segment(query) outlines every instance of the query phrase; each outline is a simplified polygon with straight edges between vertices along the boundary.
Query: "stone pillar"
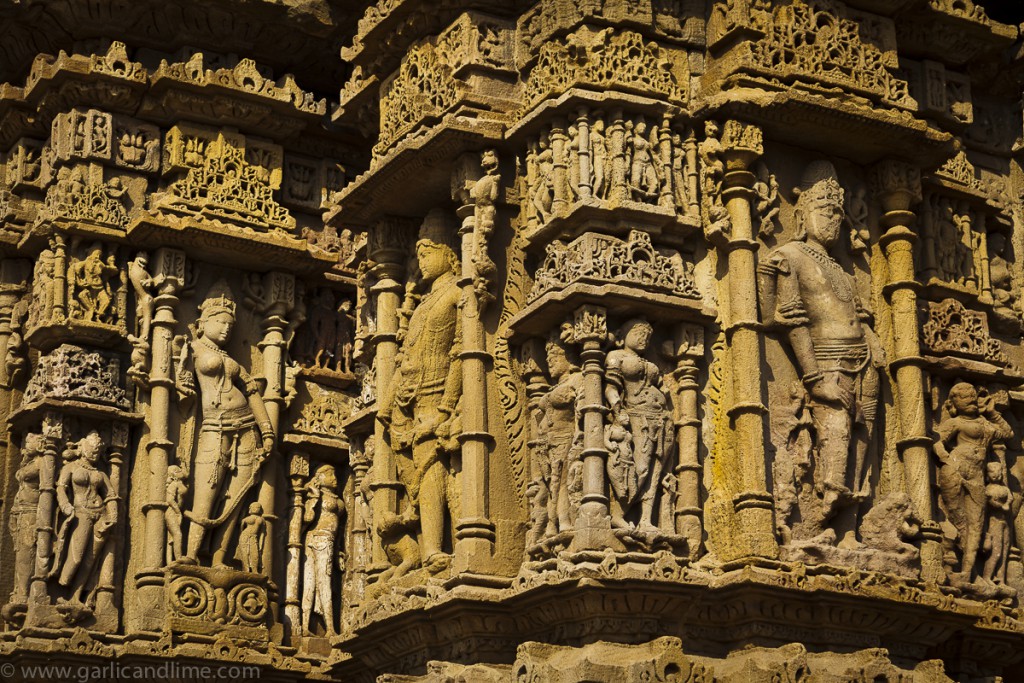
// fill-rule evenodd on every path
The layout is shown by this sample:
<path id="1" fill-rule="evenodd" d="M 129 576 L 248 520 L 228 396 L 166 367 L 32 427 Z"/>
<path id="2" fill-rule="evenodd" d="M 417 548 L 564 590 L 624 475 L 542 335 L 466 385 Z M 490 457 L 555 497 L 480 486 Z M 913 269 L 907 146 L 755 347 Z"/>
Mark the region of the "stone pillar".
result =
<path id="1" fill-rule="evenodd" d="M 496 174 L 480 177 L 478 156 L 462 158 L 462 169 L 456 171 L 456 177 L 462 178 L 462 187 L 453 187 L 456 201 L 465 202 L 456 210 L 461 222 L 459 233 L 461 244 L 461 273 L 457 283 L 462 291 L 460 314 L 462 318 L 462 347 L 459 353 L 462 375 L 462 432 L 459 436 L 462 464 L 461 471 L 460 518 L 455 521 L 454 573 L 485 573 L 494 550 L 495 528 L 489 517 L 489 461 L 494 444 L 489 428 L 487 385 L 487 370 L 494 362 L 487 348 L 482 316 L 490 285 L 481 268 L 488 260 L 487 237 L 493 229 L 494 211 L 498 180 Z"/>
<path id="2" fill-rule="evenodd" d="M 48 320 L 49 324 L 59 324 L 65 322 L 67 318 L 67 253 L 66 240 L 64 234 L 56 233 L 51 240 L 51 247 L 54 253 L 53 294 L 53 309 Z"/>
<path id="3" fill-rule="evenodd" d="M 566 122 L 561 118 L 555 120 L 550 135 L 553 164 L 552 178 L 553 186 L 553 195 L 551 212 L 553 216 L 561 216 L 566 213 L 569 201 L 568 182 L 567 147 L 568 137 L 566 133 Z"/>
<path id="4" fill-rule="evenodd" d="M 116 567 L 118 561 L 127 561 L 126 546 L 126 507 L 128 479 L 125 475 L 125 454 L 129 445 L 129 426 L 122 422 L 114 422 L 111 426 L 111 435 L 108 456 L 111 487 L 115 497 L 116 517 L 107 537 L 107 547 L 104 553 L 98 579 L 95 614 L 99 625 L 110 632 L 115 632 L 119 625 L 119 607 L 121 603 L 122 583 L 117 576 Z"/>
<path id="5" fill-rule="evenodd" d="M 652 162 L 660 155 L 663 176 L 661 179 L 658 206 L 665 208 L 673 208 L 675 203 L 673 192 L 672 161 L 673 152 L 672 143 L 671 121 L 667 113 L 663 118 L 659 130 L 658 148 L 652 148 Z"/>
<path id="6" fill-rule="evenodd" d="M 592 153 L 590 139 L 590 121 L 587 107 L 580 107 L 577 111 L 577 118 L 576 122 L 579 138 L 579 154 L 580 182 L 578 190 L 580 199 L 586 200 L 593 196 L 593 187 Z"/>
<path id="7" fill-rule="evenodd" d="M 296 453 L 291 456 L 289 464 L 289 490 L 287 556 L 285 591 L 285 606 L 284 625 L 290 636 L 292 646 L 298 645 L 302 635 L 300 586 L 301 582 L 302 530 L 304 506 L 303 493 L 304 486 L 309 474 L 309 459 L 305 454 Z"/>
<path id="8" fill-rule="evenodd" d="M 155 258 L 154 278 L 158 283 L 154 300 L 154 314 L 151 326 L 152 341 L 151 350 L 152 365 L 149 373 L 150 405 L 149 425 L 150 439 L 146 445 L 149 468 L 148 496 L 142 508 L 145 519 L 142 568 L 135 576 L 141 609 L 139 629 L 149 631 L 163 629 L 164 567 L 166 547 L 165 511 L 166 507 L 166 475 L 169 461 L 174 451 L 174 444 L 169 434 L 173 395 L 175 391 L 173 371 L 173 339 L 176 325 L 175 310 L 179 301 L 177 295 L 185 280 L 185 253 L 175 249 L 163 248 L 156 251 Z"/>
<path id="9" fill-rule="evenodd" d="M 40 456 L 39 489 L 36 530 L 36 563 L 29 590 L 29 611 L 33 610 L 33 604 L 50 604 L 47 588 L 47 577 L 49 573 L 55 535 L 54 524 L 56 506 L 55 487 L 56 464 L 58 455 L 58 450 L 64 437 L 64 427 L 62 418 L 58 413 L 50 411 L 43 419 L 42 430 L 44 449 Z"/>
<path id="10" fill-rule="evenodd" d="M 617 109 L 612 112 L 611 121 L 607 128 L 607 135 L 610 142 L 610 163 L 611 171 L 608 178 L 609 188 L 608 200 L 614 204 L 618 204 L 629 198 L 626 176 L 625 141 L 624 115 L 622 109 Z"/>
<path id="11" fill-rule="evenodd" d="M 285 400 L 284 379 L 287 317 L 295 305 L 295 279 L 293 275 L 272 271 L 265 276 L 262 304 L 264 317 L 262 323 L 264 336 L 258 345 L 263 354 L 263 374 L 266 380 L 266 386 L 263 397 L 271 427 L 275 436 L 280 434 L 281 416 Z M 281 558 L 274 558 L 274 547 L 279 518 L 274 512 L 278 509 L 277 492 L 283 489 L 283 467 L 277 453 L 272 453 L 263 465 L 260 480 L 258 500 L 262 507 L 267 524 L 266 539 L 272 539 L 264 544 L 262 565 L 270 580 L 271 608 L 276 611 L 277 603 L 275 593 L 286 580 L 284 566 Z"/>
<path id="12" fill-rule="evenodd" d="M 582 404 L 576 407 L 582 416 L 583 440 L 583 487 L 581 508 L 576 523 L 576 532 L 572 546 L 574 550 L 603 550 L 616 545 L 612 534 L 606 480 L 606 466 L 607 452 L 604 439 L 604 366 L 605 352 L 603 347 L 608 338 L 606 309 L 587 304 L 576 310 L 574 318 L 574 338 L 581 348 L 580 355 L 584 382 Z"/>
<path id="13" fill-rule="evenodd" d="M 673 372 L 676 386 L 675 424 L 677 435 L 678 458 L 674 471 L 677 482 L 677 493 L 674 512 L 674 532 L 686 538 L 688 554 L 693 560 L 701 555 L 703 531 L 703 510 L 700 499 L 700 486 L 701 468 L 698 455 L 701 436 L 701 422 L 698 412 L 698 364 L 703 358 L 703 328 L 696 325 L 682 324 L 679 329 L 676 346 L 677 352 L 677 365 Z"/>
<path id="14" fill-rule="evenodd" d="M 734 492 L 733 502 L 741 533 L 737 541 L 742 546 L 733 549 L 737 556 L 752 555 L 773 558 L 778 554 L 773 518 L 773 500 L 766 487 L 765 418 L 767 411 L 762 398 L 763 384 L 762 377 L 763 355 L 758 317 L 756 275 L 758 242 L 754 239 L 751 216 L 752 204 L 757 200 L 753 187 L 756 178 L 748 167 L 762 154 L 762 134 L 759 128 L 736 121 L 727 121 L 722 137 L 724 169 L 721 197 L 730 218 L 731 230 L 718 252 L 727 259 L 728 306 L 724 308 L 723 324 L 729 361 L 732 365 L 731 401 L 727 403 L 727 413 L 731 420 L 738 464 L 741 470 L 738 478 L 740 489 Z"/>
<path id="15" fill-rule="evenodd" d="M 920 353 L 920 336 L 917 306 L 917 293 L 921 286 L 915 277 L 914 244 L 918 238 L 912 227 L 916 219 L 912 206 L 921 201 L 920 170 L 901 162 L 887 160 L 876 166 L 874 174 L 875 190 L 881 205 L 883 233 L 880 242 L 887 259 L 889 276 L 883 291 L 891 308 L 894 352 L 889 364 L 890 373 L 896 384 L 895 396 L 900 436 L 896 446 L 904 467 L 907 492 L 921 521 L 922 575 L 927 580 L 940 582 L 943 578 L 941 535 L 934 518 L 931 448 L 933 444 L 926 425 L 924 375 Z"/>
<path id="16" fill-rule="evenodd" d="M 391 383 L 395 371 L 398 346 L 399 311 L 403 290 L 402 280 L 406 255 L 403 244 L 415 234 L 413 225 L 396 218 L 382 220 L 370 229 L 368 237 L 368 258 L 375 264 L 371 272 L 376 279 L 371 291 L 376 297 L 376 333 L 371 340 L 375 347 L 377 394 L 378 398 L 384 395 Z M 371 489 L 373 493 L 373 519 L 382 519 L 385 513 L 398 511 L 398 486 L 395 458 L 384 426 L 379 420 L 375 422 L 375 438 L 374 458 L 371 468 Z M 379 541 L 374 540 L 372 557 L 374 570 L 381 571 L 390 564 Z M 376 539 L 376 532 L 371 529 L 371 535 Z"/>
<path id="17" fill-rule="evenodd" d="M 699 219 L 700 213 L 699 188 L 699 176 L 697 163 L 698 147 L 694 131 L 690 128 L 684 143 L 686 166 L 685 174 L 687 186 L 687 199 L 686 216 L 695 219 Z"/>

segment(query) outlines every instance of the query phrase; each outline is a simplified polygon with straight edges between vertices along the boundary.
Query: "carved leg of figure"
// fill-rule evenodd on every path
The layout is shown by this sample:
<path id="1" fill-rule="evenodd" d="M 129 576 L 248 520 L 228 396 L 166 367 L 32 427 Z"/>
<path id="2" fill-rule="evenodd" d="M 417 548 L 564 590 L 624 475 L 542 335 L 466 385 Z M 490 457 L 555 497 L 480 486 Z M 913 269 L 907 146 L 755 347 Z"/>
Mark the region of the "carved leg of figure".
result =
<path id="1" fill-rule="evenodd" d="M 317 553 L 315 572 L 316 582 L 316 600 L 318 611 L 322 615 L 329 637 L 337 635 L 334 625 L 332 592 L 330 583 L 332 546 L 328 546 L 327 548 Z"/>
<path id="2" fill-rule="evenodd" d="M 566 464 L 568 444 L 553 446 L 554 454 L 550 465 L 551 469 L 550 485 L 551 489 L 551 499 L 549 505 L 549 514 L 552 520 L 557 520 L 557 531 L 565 531 L 572 527 L 569 517 Z"/>
<path id="3" fill-rule="evenodd" d="M 87 552 L 92 535 L 92 521 L 90 517 L 81 513 L 76 513 L 74 526 L 68 546 L 65 562 L 61 570 L 59 581 L 60 585 L 67 587 L 72 585 L 81 563 Z"/>
<path id="4" fill-rule="evenodd" d="M 12 529 L 16 529 L 15 536 L 17 540 L 15 554 L 15 580 L 10 602 L 23 602 L 28 598 L 29 587 L 35 564 L 36 550 L 36 544 L 35 511 L 17 513 L 11 523 Z"/>
<path id="5" fill-rule="evenodd" d="M 181 516 L 175 513 L 168 511 L 165 515 L 167 519 L 166 526 L 168 532 L 166 560 L 168 565 L 182 557 L 182 544 L 183 542 L 181 530 Z"/>
<path id="6" fill-rule="evenodd" d="M 215 530 L 213 540 L 215 550 L 212 557 L 213 567 L 227 566 L 227 561 L 235 536 L 234 531 L 240 518 L 243 514 L 245 505 L 240 499 L 244 498 L 251 488 L 254 465 L 253 461 L 254 449 L 248 457 L 249 464 L 239 463 L 236 472 L 231 478 L 227 492 L 223 495 L 224 509 L 234 504 L 234 508 L 222 525 Z M 239 448 L 239 459 L 243 459 L 245 451 Z M 237 505 L 233 502 L 238 500 Z"/>
<path id="7" fill-rule="evenodd" d="M 964 481 L 954 463 L 943 465 L 939 468 L 937 478 L 946 515 L 949 521 L 957 530 L 961 544 L 967 536 L 967 516 L 964 504 Z"/>
<path id="8" fill-rule="evenodd" d="M 315 571 L 316 560 L 315 552 L 307 546 L 303 566 L 303 586 L 301 610 L 302 618 L 302 630 L 305 635 L 312 635 L 311 623 L 314 601 L 316 596 L 315 585 L 316 578 Z M 394 568 L 390 568 L 380 575 L 379 581 L 387 581 Z"/>
<path id="9" fill-rule="evenodd" d="M 443 464 L 435 460 L 424 472 L 419 488 L 419 506 L 422 535 L 422 556 L 426 567 L 434 573 L 443 569 L 447 563 L 441 558 L 448 559 L 441 551 L 444 529 L 445 507 L 446 472 Z M 424 457 L 434 457 L 428 454 L 421 455 L 415 451 L 424 450 L 434 451 L 437 447 L 436 440 L 429 440 L 414 446 L 414 462 Z"/>
<path id="10" fill-rule="evenodd" d="M 854 495 L 857 499 L 863 501 L 870 497 L 871 476 L 874 462 L 868 462 L 869 451 L 871 449 L 877 410 L 877 404 L 879 393 L 879 376 L 876 370 L 869 366 L 863 372 L 859 381 L 860 406 L 864 423 L 856 431 L 855 454 L 856 458 L 852 482 Z"/>
<path id="11" fill-rule="evenodd" d="M 200 432 L 198 440 L 194 466 L 192 518 L 190 525 L 186 558 L 194 563 L 204 539 L 207 529 L 201 522 L 210 518 L 215 505 L 219 500 L 224 477 L 221 464 L 222 438 L 220 433 L 209 431 Z"/>
<path id="12" fill-rule="evenodd" d="M 962 539 L 964 555 L 962 565 L 962 573 L 965 580 L 970 581 L 980 548 L 985 517 L 985 486 L 983 477 L 979 475 L 979 477 L 966 481 L 964 485 L 966 492 L 964 499 L 964 509 L 967 522 L 967 535 Z"/>

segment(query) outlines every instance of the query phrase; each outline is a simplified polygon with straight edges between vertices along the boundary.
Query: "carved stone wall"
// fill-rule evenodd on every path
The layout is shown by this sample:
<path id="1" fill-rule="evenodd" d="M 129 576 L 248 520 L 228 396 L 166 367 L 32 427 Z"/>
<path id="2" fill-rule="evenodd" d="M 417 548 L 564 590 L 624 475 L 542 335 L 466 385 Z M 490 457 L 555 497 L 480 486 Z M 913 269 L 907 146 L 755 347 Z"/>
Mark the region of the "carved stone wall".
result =
<path id="1" fill-rule="evenodd" d="M 1021 12 L 969 0 L 382 0 L 371 2 L 41 2 L 0 7 L 0 612 L 0 659 L 23 679 L 37 663 L 246 666 L 275 680 L 413 681 L 870 681 L 991 683 L 1024 679 L 1024 298 L 1024 135 Z"/>

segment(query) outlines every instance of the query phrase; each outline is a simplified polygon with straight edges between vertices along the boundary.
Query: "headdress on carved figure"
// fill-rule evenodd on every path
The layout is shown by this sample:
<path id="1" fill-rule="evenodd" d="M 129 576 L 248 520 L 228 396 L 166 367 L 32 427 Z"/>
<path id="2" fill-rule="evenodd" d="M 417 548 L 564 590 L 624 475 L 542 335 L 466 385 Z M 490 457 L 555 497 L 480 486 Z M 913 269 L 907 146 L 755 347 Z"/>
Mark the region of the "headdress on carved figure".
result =
<path id="1" fill-rule="evenodd" d="M 841 209 L 844 199 L 844 191 L 839 181 L 837 172 L 832 163 L 826 160 L 819 160 L 810 163 L 805 169 L 798 187 L 794 189 L 793 193 L 795 200 L 795 210 L 797 214 L 797 233 L 794 237 L 799 240 L 805 239 L 806 233 L 802 218 L 803 213 L 818 206 L 838 205 Z"/>
<path id="2" fill-rule="evenodd" d="M 236 305 L 232 298 L 232 291 L 225 281 L 222 279 L 216 282 L 211 288 L 206 298 L 199 306 L 200 318 L 205 319 L 221 313 L 227 313 L 234 317 L 236 313 Z"/>
<path id="3" fill-rule="evenodd" d="M 457 227 L 453 219 L 448 212 L 441 209 L 432 209 L 425 217 L 423 222 L 420 226 L 417 243 L 426 242 L 448 247 L 455 253 L 456 251 L 454 242 L 457 231 Z"/>

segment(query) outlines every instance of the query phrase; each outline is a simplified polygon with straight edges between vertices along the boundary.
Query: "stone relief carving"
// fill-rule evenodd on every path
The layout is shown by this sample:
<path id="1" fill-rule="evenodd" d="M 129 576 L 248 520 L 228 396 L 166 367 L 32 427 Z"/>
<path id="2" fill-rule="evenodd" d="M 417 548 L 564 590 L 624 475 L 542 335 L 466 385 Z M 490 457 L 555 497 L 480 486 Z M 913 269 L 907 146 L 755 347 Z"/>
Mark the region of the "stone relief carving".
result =
<path id="1" fill-rule="evenodd" d="M 401 521 L 409 525 L 418 525 L 422 535 L 420 554 L 427 569 L 432 573 L 443 571 L 449 564 L 449 554 L 441 547 L 446 520 L 458 515 L 459 495 L 450 456 L 456 448 L 460 431 L 460 400 L 462 392 L 461 362 L 458 355 L 461 344 L 461 318 L 458 314 L 460 291 L 455 285 L 458 274 L 458 257 L 450 245 L 455 230 L 441 212 L 431 212 L 423 223 L 415 248 L 420 280 L 408 289 L 400 313 L 400 349 L 395 376 L 386 395 L 380 397 L 377 417 L 385 426 L 390 445 L 399 456 L 399 476 L 409 498 Z"/>
<path id="2" fill-rule="evenodd" d="M 339 520 L 344 510 L 344 504 L 336 493 L 338 484 L 334 470 L 330 465 L 322 465 L 316 472 L 307 488 L 307 495 L 303 515 L 304 524 L 310 525 L 305 535 L 305 563 L 304 567 L 302 612 L 304 633 L 313 635 L 313 614 L 320 615 L 329 636 L 336 636 L 333 579 L 335 566 L 344 567 L 336 553 L 336 545 L 339 529 Z"/>
<path id="3" fill-rule="evenodd" d="M 857 537 L 862 505 L 872 498 L 871 473 L 875 467 L 872 442 L 880 391 L 878 370 L 885 357 L 857 295 L 854 280 L 828 252 L 838 239 L 843 218 L 844 193 L 830 162 L 814 162 L 807 167 L 802 177 L 795 209 L 796 239 L 773 251 L 760 267 L 764 319 L 782 329 L 800 378 L 785 390 L 783 401 L 772 405 L 772 434 L 775 447 L 776 510 L 783 542 L 798 555 L 837 545 L 840 550 L 856 551 L 863 547 Z"/>
<path id="4" fill-rule="evenodd" d="M 236 306 L 229 288 L 222 280 L 213 287 L 199 308 L 200 316 L 192 333 L 192 340 L 183 346 L 179 360 L 177 381 L 179 392 L 186 396 L 198 394 L 198 407 L 184 431 L 194 431 L 194 452 L 179 451 L 180 465 L 191 474 L 192 507 L 184 513 L 190 522 L 185 554 L 179 562 L 198 563 L 205 541 L 209 542 L 213 566 L 226 566 L 235 542 L 236 528 L 242 515 L 244 500 L 256 483 L 263 463 L 275 449 L 275 434 L 257 383 L 225 350 L 236 320 Z"/>
<path id="5" fill-rule="evenodd" d="M 553 215 L 561 215 L 577 202 L 616 205 L 629 202 L 659 207 L 695 221 L 697 209 L 697 186 L 696 141 L 684 128 L 673 125 L 669 117 L 631 116 L 618 109 L 608 112 L 581 107 L 570 123 L 558 122 L 531 142 L 525 161 L 531 222 L 544 225 Z"/>
<path id="6" fill-rule="evenodd" d="M 649 233 L 633 230 L 626 240 L 594 233 L 586 233 L 568 244 L 558 241 L 553 242 L 546 247 L 546 257 L 540 269 L 536 272 L 534 285 L 530 292 L 529 300 L 534 300 L 548 292 L 560 289 L 577 282 L 600 284 L 607 283 L 624 283 L 688 298 L 697 298 L 698 291 L 694 281 L 692 261 L 671 250 L 654 248 Z"/>
<path id="7" fill-rule="evenodd" d="M 1006 479 L 1005 450 L 1001 448 L 1001 443 L 1013 436 L 1012 429 L 998 410 L 999 396 L 980 392 L 969 383 L 959 382 L 950 389 L 936 431 L 934 450 L 938 463 L 937 479 L 942 507 L 948 521 L 955 529 L 957 550 L 960 557 L 959 571 L 951 574 L 950 579 L 954 585 L 970 587 L 974 581 L 981 581 L 984 592 L 1002 596 L 1015 593 L 1005 582 L 1005 564 L 1009 530 L 1007 523 L 1007 513 L 1012 498 Z M 987 557 L 979 564 L 983 553 Z"/>
<path id="8" fill-rule="evenodd" d="M 1008 360 L 998 341 L 990 336 L 987 319 L 983 313 L 969 310 L 961 303 L 954 299 L 947 299 L 938 303 L 928 302 L 928 317 L 921 329 L 925 348 L 939 355 L 953 355 L 984 360 L 1000 365 L 1008 364 Z"/>

